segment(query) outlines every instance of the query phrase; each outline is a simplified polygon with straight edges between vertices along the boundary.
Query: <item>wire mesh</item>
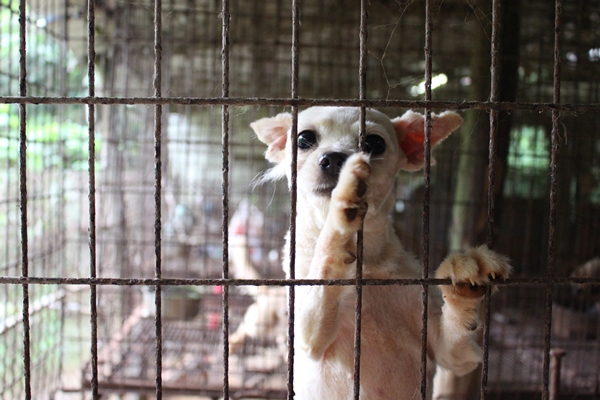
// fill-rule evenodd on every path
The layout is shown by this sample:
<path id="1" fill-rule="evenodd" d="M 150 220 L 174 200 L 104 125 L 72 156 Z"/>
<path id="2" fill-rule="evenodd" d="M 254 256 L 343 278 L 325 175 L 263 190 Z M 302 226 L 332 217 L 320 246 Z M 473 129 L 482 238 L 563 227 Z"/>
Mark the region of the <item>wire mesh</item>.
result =
<path id="1" fill-rule="evenodd" d="M 584 263 L 600 255 L 599 67 L 598 1 L 467 2 L 451 1 L 386 2 L 345 6 L 330 1 L 212 2 L 202 0 L 146 2 L 1 0 L 0 155 L 2 194 L 0 198 L 0 297 L 4 303 L 0 319 L 0 396 L 7 398 L 54 398 L 74 392 L 96 399 L 104 393 L 147 392 L 159 398 L 172 393 L 218 397 L 294 398 L 295 288 L 300 285 L 351 285 L 357 293 L 353 398 L 360 398 L 362 288 L 371 285 L 421 285 L 422 293 L 421 398 L 427 397 L 427 293 L 445 282 L 428 277 L 448 251 L 481 242 L 510 255 L 518 274 L 502 284 L 499 296 L 486 296 L 479 398 L 556 398 L 560 393 L 575 398 L 598 398 L 600 362 L 584 356 L 598 353 L 598 267 Z M 299 108 L 315 105 L 362 107 L 374 107 L 396 115 L 401 108 L 421 109 L 426 113 L 425 169 L 422 177 L 399 176 L 392 218 L 404 245 L 415 252 L 424 266 L 421 279 L 363 280 L 359 260 L 356 279 L 325 281 L 294 278 L 296 178 L 293 174 L 289 198 L 283 185 L 250 189 L 250 181 L 266 167 L 261 146 L 248 135 L 248 122 L 292 108 L 294 141 Z M 283 288 L 287 290 L 285 346 L 276 338 L 249 338 L 241 350 L 232 350 L 231 338 L 255 298 L 255 290 Z M 443 109 L 464 110 L 467 127 L 435 154 L 437 165 L 431 166 L 429 139 L 432 113 Z M 290 228 L 290 279 L 281 272 L 283 237 Z M 457 190 L 467 179 L 480 182 L 466 198 Z M 240 273 L 239 263 L 258 269 L 258 275 Z M 200 297 L 198 312 L 183 312 Z M 195 374 L 206 382 L 189 383 L 186 378 Z M 567 350 L 557 365 L 555 348 Z M 457 215 L 463 215 L 465 228 L 456 228 Z M 181 313 L 170 316 L 172 300 Z M 208 366 L 215 366 L 222 379 L 215 378 Z"/>

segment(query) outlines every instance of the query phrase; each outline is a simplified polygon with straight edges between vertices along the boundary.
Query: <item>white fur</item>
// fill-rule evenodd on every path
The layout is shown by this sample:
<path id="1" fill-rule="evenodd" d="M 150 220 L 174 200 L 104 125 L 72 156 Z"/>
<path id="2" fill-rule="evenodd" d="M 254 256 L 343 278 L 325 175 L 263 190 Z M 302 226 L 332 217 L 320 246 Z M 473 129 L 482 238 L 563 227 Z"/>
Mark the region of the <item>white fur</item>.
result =
<path id="1" fill-rule="evenodd" d="M 298 133 L 311 129 L 318 134 L 318 145 L 308 150 L 298 149 L 295 272 L 297 278 L 324 279 L 355 278 L 356 233 L 364 223 L 363 277 L 367 279 L 404 278 L 420 278 L 420 267 L 414 256 L 406 252 L 392 230 L 388 215 L 395 200 L 393 192 L 394 180 L 400 169 L 417 170 L 423 166 L 422 148 L 423 116 L 410 111 L 401 117 L 392 120 L 376 110 L 366 110 L 367 135 L 376 134 L 385 139 L 386 149 L 383 154 L 371 157 L 358 152 L 359 108 L 314 107 L 301 112 L 298 119 Z M 362 399 L 410 399 L 419 397 L 421 344 L 421 286 L 363 286 L 360 387 Z M 352 399 L 354 331 L 356 293 L 353 286 L 297 286 L 296 291 L 296 323 L 294 373 L 295 399 Z M 463 375 L 476 368 L 481 358 L 481 350 L 474 337 L 479 324 L 478 307 L 481 297 L 462 283 L 487 284 L 490 274 L 505 278 L 511 270 L 505 258 L 482 247 L 448 257 L 437 270 L 436 277 L 452 278 L 455 286 L 440 287 L 445 305 L 438 289 L 430 289 L 428 324 L 428 378 L 432 378 L 436 363 L 457 375 Z M 288 113 L 275 117 L 262 119 L 251 124 L 259 139 L 269 146 L 265 157 L 278 165 L 268 176 L 274 178 L 291 174 L 290 158 L 295 144 L 288 139 L 292 121 Z M 342 168 L 336 185 L 330 195 L 315 194 L 315 189 L 320 183 L 319 157 L 331 150 L 349 155 Z M 460 125 L 462 120 L 456 113 L 446 112 L 432 117 L 431 144 L 436 145 Z M 462 266 L 465 262 L 476 267 L 464 274 Z M 289 259 L 285 259 L 284 268 L 289 274 Z M 360 187 L 366 183 L 367 189 L 363 197 Z M 289 240 L 284 253 L 289 256 Z M 349 217 L 356 210 L 356 218 Z"/>

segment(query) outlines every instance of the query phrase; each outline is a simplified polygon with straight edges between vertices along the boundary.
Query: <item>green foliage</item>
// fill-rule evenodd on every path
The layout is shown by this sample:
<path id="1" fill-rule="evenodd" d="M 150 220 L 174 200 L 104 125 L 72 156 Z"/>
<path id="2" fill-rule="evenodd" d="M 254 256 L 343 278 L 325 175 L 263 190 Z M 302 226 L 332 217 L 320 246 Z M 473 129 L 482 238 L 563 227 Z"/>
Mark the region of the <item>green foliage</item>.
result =
<path id="1" fill-rule="evenodd" d="M 87 148 L 88 144 L 87 139 L 87 130 L 85 126 L 69 121 L 62 123 L 54 121 L 50 121 L 42 125 L 34 125 L 32 129 L 28 131 L 28 144 L 27 148 L 28 166 L 34 170 L 38 170 L 49 167 L 57 167 L 75 169 L 87 169 Z M 96 151 L 99 151 L 99 145 L 96 141 Z"/>
<path id="2" fill-rule="evenodd" d="M 549 162 L 549 141 L 545 134 L 544 129 L 540 127 L 524 126 L 511 130 L 511 138 L 508 159 L 508 171 L 504 191 L 505 196 L 513 196 L 527 198 L 538 198 L 546 195 L 547 191 Z"/>
<path id="3" fill-rule="evenodd" d="M 79 170 L 87 168 L 88 149 L 87 128 L 82 106 L 72 105 L 27 106 L 27 161 L 28 169 L 39 171 L 45 168 L 62 168 Z M 29 95 L 61 95 L 74 96 L 85 94 L 85 70 L 78 63 L 71 51 L 44 27 L 37 27 L 29 22 L 32 16 L 28 14 L 26 63 L 27 69 L 27 86 Z M 18 12 L 18 2 L 13 0 L 0 0 L 0 90 L 2 95 L 19 96 L 19 77 L 20 42 Z M 17 105 L 0 104 L 0 164 L 11 168 L 18 164 L 20 123 Z M 100 142 L 96 141 L 96 150 L 99 150 Z"/>
<path id="4" fill-rule="evenodd" d="M 27 87 L 28 95 L 67 95 L 72 96 L 85 94 L 86 84 L 86 70 L 77 64 L 77 59 L 64 43 L 59 40 L 44 27 L 39 27 L 30 23 L 32 16 L 28 9 L 28 20 L 26 26 L 26 53 Z M 0 0 L 0 88 L 2 94 L 14 96 L 19 95 L 20 28 L 18 18 L 18 1 L 12 0 Z"/>
<path id="5" fill-rule="evenodd" d="M 511 140 L 508 161 L 509 166 L 520 169 L 532 172 L 542 170 L 546 172 L 549 166 L 549 142 L 544 133 L 543 129 L 529 126 L 523 126 L 516 130 L 511 131 Z"/>
<path id="6" fill-rule="evenodd" d="M 45 168 L 63 168 L 75 170 L 85 170 L 87 166 L 88 150 L 87 127 L 72 120 L 58 121 L 44 111 L 27 119 L 27 165 L 30 170 L 40 171 Z M 16 105 L 0 104 L 0 163 L 12 167 L 18 165 L 19 155 L 19 118 Z M 97 153 L 100 149 L 100 143 L 96 141 L 94 146 Z"/>

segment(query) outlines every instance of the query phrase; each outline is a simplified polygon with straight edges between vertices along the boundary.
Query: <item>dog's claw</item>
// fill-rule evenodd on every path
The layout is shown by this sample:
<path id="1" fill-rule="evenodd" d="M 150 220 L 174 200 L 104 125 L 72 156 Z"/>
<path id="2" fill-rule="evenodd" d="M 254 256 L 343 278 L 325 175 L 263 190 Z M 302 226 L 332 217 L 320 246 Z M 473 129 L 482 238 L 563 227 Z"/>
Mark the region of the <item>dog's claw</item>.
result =
<path id="1" fill-rule="evenodd" d="M 468 250 L 464 253 L 453 254 L 444 260 L 436 272 L 436 277 L 440 279 L 446 279 L 451 277 L 453 282 L 459 289 L 461 285 L 466 285 L 470 284 L 471 290 L 458 289 L 448 293 L 461 297 L 477 297 L 482 296 L 485 292 L 485 286 L 500 277 L 505 279 L 509 276 L 511 269 L 506 258 L 490 250 L 484 246 Z M 448 291 L 447 287 L 441 286 L 443 294 Z"/>

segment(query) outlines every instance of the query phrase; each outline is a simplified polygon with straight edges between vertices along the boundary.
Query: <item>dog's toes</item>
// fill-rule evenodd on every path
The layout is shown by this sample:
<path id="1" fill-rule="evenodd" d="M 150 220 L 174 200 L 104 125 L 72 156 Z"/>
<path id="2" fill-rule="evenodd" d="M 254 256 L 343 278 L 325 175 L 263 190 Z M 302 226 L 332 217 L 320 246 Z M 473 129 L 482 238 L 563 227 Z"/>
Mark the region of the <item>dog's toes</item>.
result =
<path id="1" fill-rule="evenodd" d="M 359 152 L 349 157 L 341 171 L 337 186 L 332 192 L 330 213 L 335 229 L 344 233 L 353 233 L 358 230 L 368 208 L 366 197 L 368 186 L 368 181 L 371 171 L 368 156 Z"/>
<path id="2" fill-rule="evenodd" d="M 436 272 L 435 276 L 439 279 L 448 279 L 452 280 L 452 285 L 439 285 L 445 303 L 449 308 L 444 311 L 448 326 L 454 326 L 462 330 L 471 331 L 479 329 L 478 306 L 486 290 L 487 285 L 491 284 L 498 279 L 505 279 L 510 275 L 511 269 L 507 258 L 490 250 L 485 245 L 459 253 L 452 254 L 445 259 Z M 497 289 L 492 285 L 492 292 Z"/>
<path id="3" fill-rule="evenodd" d="M 449 291 L 458 296 L 474 298 L 482 296 L 485 292 L 485 285 L 491 284 L 498 279 L 505 279 L 510 275 L 511 269 L 508 259 L 504 256 L 492 251 L 485 246 L 470 249 L 463 253 L 456 253 L 449 256 L 444 260 L 436 272 L 436 278 L 441 279 L 451 279 L 453 283 L 453 288 L 441 286 L 443 294 L 448 294 Z M 494 286 L 493 290 L 497 290 Z"/>

